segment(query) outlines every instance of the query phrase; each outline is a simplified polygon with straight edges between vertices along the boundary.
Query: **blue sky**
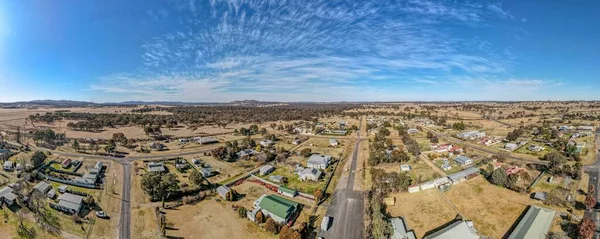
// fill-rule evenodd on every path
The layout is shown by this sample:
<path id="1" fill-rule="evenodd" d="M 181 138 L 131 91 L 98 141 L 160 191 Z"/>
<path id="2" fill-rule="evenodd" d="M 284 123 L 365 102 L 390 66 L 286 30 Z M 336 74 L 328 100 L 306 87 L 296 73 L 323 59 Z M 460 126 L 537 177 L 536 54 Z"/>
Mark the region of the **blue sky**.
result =
<path id="1" fill-rule="evenodd" d="M 597 92 L 600 82 L 600 26 L 600 0 L 568 1 L 437 1 L 281 0 L 176 0 L 88 1 L 72 0 L 20 1 L 0 0 L 0 102 L 40 99 L 64 99 L 109 102 L 132 100 L 207 101 L 228 101 L 245 99 L 291 101 L 513 100 L 599 100 Z"/>

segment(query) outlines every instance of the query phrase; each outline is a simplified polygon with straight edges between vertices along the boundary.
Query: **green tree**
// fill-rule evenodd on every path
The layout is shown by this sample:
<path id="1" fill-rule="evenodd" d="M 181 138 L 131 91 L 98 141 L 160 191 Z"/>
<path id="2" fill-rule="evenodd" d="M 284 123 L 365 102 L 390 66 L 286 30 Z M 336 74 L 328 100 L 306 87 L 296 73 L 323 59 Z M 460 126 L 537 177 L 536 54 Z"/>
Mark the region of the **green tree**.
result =
<path id="1" fill-rule="evenodd" d="M 179 189 L 179 182 L 174 174 L 170 173 L 150 172 L 143 175 L 141 183 L 142 189 L 154 200 L 163 200 Z"/>
<path id="2" fill-rule="evenodd" d="M 72 148 L 78 152 L 79 152 L 80 148 L 80 145 L 77 139 L 75 139 L 72 144 Z"/>
<path id="3" fill-rule="evenodd" d="M 496 185 L 503 186 L 503 187 L 507 185 L 507 181 L 508 179 L 505 170 L 502 168 L 497 168 L 499 169 L 494 170 L 491 176 L 491 182 Z"/>
<path id="4" fill-rule="evenodd" d="M 198 185 L 198 186 L 202 185 L 202 184 L 204 180 L 202 174 L 199 172 L 194 170 L 189 176 L 188 178 L 191 184 Z"/>
<path id="5" fill-rule="evenodd" d="M 36 151 L 31 158 L 31 162 L 32 162 L 34 167 L 38 167 L 43 164 L 47 157 L 47 155 L 40 151 Z"/>
<path id="6" fill-rule="evenodd" d="M 310 157 L 312 154 L 312 149 L 310 148 L 305 148 L 301 150 L 300 153 L 303 157 Z"/>

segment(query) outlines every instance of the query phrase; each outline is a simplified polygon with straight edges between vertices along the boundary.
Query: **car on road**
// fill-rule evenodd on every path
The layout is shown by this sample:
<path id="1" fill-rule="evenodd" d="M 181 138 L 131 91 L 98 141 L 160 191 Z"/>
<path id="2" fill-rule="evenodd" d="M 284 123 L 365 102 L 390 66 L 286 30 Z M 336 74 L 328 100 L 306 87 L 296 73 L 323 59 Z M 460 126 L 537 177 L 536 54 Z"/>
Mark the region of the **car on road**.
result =
<path id="1" fill-rule="evenodd" d="M 325 216 L 322 221 L 321 226 L 321 230 L 323 231 L 327 231 L 329 229 L 329 225 L 331 220 L 331 217 Z"/>

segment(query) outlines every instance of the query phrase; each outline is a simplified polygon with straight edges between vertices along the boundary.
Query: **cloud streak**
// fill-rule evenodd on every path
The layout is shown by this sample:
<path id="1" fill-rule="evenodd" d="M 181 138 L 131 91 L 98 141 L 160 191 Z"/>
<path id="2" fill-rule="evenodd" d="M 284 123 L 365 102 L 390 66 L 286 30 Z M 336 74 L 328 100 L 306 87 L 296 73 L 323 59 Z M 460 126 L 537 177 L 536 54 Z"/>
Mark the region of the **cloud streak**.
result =
<path id="1" fill-rule="evenodd" d="M 324 93 L 321 89 L 335 89 L 348 95 L 362 90 L 376 92 L 380 84 L 391 84 L 402 80 L 423 85 L 438 85 L 446 77 L 462 77 L 461 85 L 474 85 L 478 82 L 490 90 L 517 85 L 532 89 L 546 81 L 526 80 L 503 80 L 497 76 L 505 75 L 516 59 L 516 54 L 508 49 L 500 49 L 486 41 L 480 41 L 474 51 L 472 39 L 457 36 L 441 27 L 450 23 L 465 29 L 483 25 L 489 20 L 510 21 L 515 18 L 499 4 L 467 3 L 428 1 L 371 1 L 319 0 L 297 1 L 253 0 L 212 0 L 203 4 L 199 1 L 173 2 L 171 9 L 148 9 L 149 20 L 159 24 L 168 16 L 181 16 L 173 30 L 150 40 L 143 45 L 142 66 L 134 72 L 117 73 L 102 77 L 89 88 L 94 91 L 121 94 L 131 93 L 138 97 L 155 96 L 203 100 L 207 97 L 241 95 L 254 96 L 267 93 L 292 98 L 314 96 Z M 189 89 L 203 93 L 197 95 Z"/>

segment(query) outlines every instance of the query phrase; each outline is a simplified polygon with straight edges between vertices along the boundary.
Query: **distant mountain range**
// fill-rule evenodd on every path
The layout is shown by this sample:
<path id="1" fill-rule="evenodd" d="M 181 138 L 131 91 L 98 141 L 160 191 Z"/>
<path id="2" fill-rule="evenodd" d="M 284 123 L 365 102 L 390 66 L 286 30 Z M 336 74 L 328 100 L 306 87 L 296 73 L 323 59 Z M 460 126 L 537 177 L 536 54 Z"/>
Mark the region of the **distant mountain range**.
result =
<path id="1" fill-rule="evenodd" d="M 260 105 L 283 104 L 280 102 L 265 102 L 253 100 L 248 100 L 227 102 L 223 103 L 215 102 L 191 102 L 169 101 L 127 101 L 121 102 L 99 103 L 83 101 L 59 100 L 33 100 L 31 101 L 5 102 L 0 102 L 0 107 L 13 107 L 36 106 L 68 107 L 100 106 L 104 106 L 117 105 L 121 106 L 124 105 L 165 105 L 172 106 L 195 105 L 243 105 L 245 106 Z"/>

